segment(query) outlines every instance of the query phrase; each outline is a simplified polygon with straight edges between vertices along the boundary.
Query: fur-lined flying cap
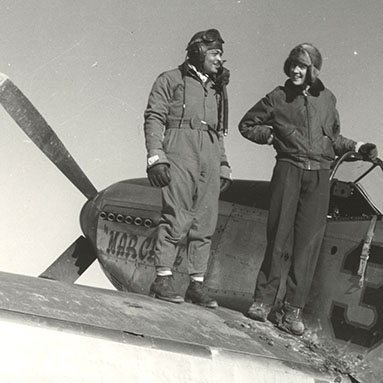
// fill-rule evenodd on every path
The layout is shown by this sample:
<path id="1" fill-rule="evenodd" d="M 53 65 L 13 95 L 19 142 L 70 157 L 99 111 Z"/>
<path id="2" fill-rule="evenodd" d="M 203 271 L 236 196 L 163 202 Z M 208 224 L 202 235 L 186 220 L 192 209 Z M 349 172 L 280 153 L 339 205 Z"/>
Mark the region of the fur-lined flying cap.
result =
<path id="1" fill-rule="evenodd" d="M 290 68 L 292 62 L 296 62 L 305 65 L 309 68 L 309 75 L 308 82 L 311 83 L 315 82 L 315 81 L 318 76 L 322 66 L 322 57 L 320 52 L 316 47 L 309 43 L 300 44 L 293 48 L 289 55 L 284 64 L 284 73 L 288 76 L 290 76 Z"/>

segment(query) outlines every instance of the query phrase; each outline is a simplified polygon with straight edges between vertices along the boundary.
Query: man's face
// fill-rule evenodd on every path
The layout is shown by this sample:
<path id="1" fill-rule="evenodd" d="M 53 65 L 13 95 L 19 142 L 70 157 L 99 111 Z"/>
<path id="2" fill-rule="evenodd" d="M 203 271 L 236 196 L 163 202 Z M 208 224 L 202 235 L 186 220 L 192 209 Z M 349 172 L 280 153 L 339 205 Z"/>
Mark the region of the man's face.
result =
<path id="1" fill-rule="evenodd" d="M 308 69 L 306 65 L 296 62 L 292 61 L 290 67 L 290 78 L 292 82 L 295 86 L 299 86 L 304 85 L 307 73 L 307 69 Z"/>
<path id="2" fill-rule="evenodd" d="M 223 52 L 219 49 L 211 49 L 207 51 L 205 55 L 205 59 L 203 65 L 204 72 L 208 75 L 218 74 L 217 73 L 220 68 L 221 68 L 222 64 L 222 58 Z"/>

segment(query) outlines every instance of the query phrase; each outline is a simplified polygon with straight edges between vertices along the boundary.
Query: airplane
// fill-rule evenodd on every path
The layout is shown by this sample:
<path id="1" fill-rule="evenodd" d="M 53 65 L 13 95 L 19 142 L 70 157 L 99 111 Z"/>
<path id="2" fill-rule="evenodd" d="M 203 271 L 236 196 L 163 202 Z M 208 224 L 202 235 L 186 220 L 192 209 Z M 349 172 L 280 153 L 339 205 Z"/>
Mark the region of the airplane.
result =
<path id="1" fill-rule="evenodd" d="M 282 332 L 269 323 L 257 323 L 244 315 L 252 300 L 256 277 L 261 264 L 266 245 L 266 225 L 269 202 L 269 182 L 237 179 L 220 198 L 218 225 L 212 240 L 212 251 L 205 280 L 210 293 L 221 305 L 215 311 L 189 304 L 176 305 L 148 297 L 149 287 L 155 276 L 153 249 L 154 243 L 153 234 L 159 222 L 161 211 L 161 194 L 159 189 L 151 187 L 146 178 L 124 180 L 97 191 L 44 118 L 16 85 L 5 74 L 0 74 L 0 103 L 14 121 L 87 199 L 80 213 L 80 223 L 83 234 L 37 278 L 0 272 L 0 333 L 5 339 L 14 331 L 23 336 L 20 344 L 14 336 L 8 342 L 7 371 L 0 369 L 0 376 L 15 377 L 19 372 L 15 364 L 15 353 L 18 364 L 27 362 L 29 376 L 56 376 L 58 369 L 68 382 L 69 376 L 79 382 L 93 381 L 91 370 L 95 365 L 102 369 L 104 382 L 109 377 L 152 381 L 253 381 L 258 378 L 265 382 L 381 382 L 383 375 L 383 228 L 382 220 L 383 204 L 383 162 L 379 159 L 375 162 L 365 161 L 358 153 L 350 152 L 337 159 L 331 171 L 331 193 L 326 231 L 309 301 L 303 314 L 308 329 L 303 337 L 296 337 Z M 117 291 L 86 287 L 73 284 L 96 259 Z M 175 287 L 184 294 L 189 282 L 185 261 L 186 244 L 182 242 L 174 266 Z M 94 348 L 94 355 L 85 359 L 72 352 L 77 347 L 82 350 L 85 345 Z M 58 368 L 52 349 L 64 360 L 70 360 L 74 369 Z M 41 366 L 38 361 L 42 358 L 55 361 L 47 366 Z M 45 349 L 37 352 L 35 346 L 45 338 Z M 205 380 L 200 370 L 209 375 Z"/>

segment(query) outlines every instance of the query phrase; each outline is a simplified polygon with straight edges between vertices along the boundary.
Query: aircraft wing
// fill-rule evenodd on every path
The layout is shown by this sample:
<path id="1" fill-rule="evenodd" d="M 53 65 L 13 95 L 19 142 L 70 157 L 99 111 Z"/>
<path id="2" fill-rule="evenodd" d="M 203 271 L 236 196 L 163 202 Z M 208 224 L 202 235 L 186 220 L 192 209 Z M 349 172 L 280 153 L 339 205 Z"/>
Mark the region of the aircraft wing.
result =
<path id="1" fill-rule="evenodd" d="M 306 383 L 351 382 L 350 378 L 329 362 L 328 355 L 315 351 L 311 345 L 298 338 L 279 331 L 270 324 L 257 323 L 237 312 L 221 308 L 211 310 L 190 304 L 176 305 L 140 295 L 77 285 L 71 285 L 56 281 L 0 272 L 0 333 L 3 351 L 0 375 L 3 381 L 56 382 L 75 381 L 79 383 L 120 381 L 155 382 L 283 382 Z"/>

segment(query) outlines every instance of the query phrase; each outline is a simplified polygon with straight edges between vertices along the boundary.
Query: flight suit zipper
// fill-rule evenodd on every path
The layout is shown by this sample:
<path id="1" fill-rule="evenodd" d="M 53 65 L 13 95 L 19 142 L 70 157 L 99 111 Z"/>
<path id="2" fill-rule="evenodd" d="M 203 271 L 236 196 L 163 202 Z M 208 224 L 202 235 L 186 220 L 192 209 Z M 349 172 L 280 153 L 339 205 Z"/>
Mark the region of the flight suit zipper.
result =
<path id="1" fill-rule="evenodd" d="M 312 136 L 310 120 L 309 116 L 308 99 L 308 95 L 307 90 L 304 90 L 303 95 L 304 93 L 304 102 L 306 110 L 307 125 L 308 131 L 308 145 L 309 153 L 311 153 L 312 149 Z M 307 169 L 311 171 L 311 167 L 310 158 L 308 158 Z"/>
<path id="2" fill-rule="evenodd" d="M 204 121 L 206 121 L 206 103 L 208 92 L 206 86 L 209 80 L 208 80 L 204 83 L 202 83 L 203 93 L 203 101 Z"/>

